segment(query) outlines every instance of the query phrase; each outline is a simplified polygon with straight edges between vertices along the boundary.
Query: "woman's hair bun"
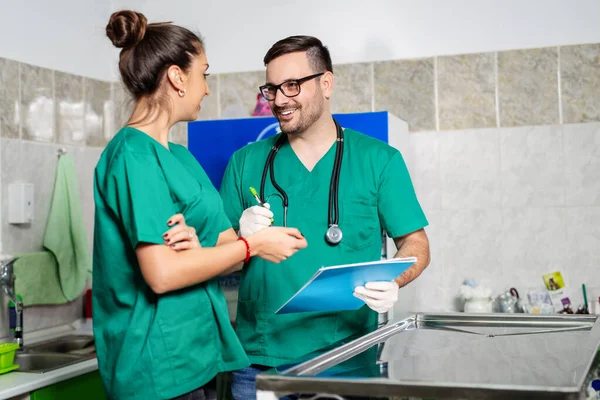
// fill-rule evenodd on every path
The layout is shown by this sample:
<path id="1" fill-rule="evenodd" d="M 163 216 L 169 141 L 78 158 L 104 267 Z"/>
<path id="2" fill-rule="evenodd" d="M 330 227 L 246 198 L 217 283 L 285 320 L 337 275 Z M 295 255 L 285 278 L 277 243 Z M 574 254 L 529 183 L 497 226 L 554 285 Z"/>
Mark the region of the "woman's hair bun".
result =
<path id="1" fill-rule="evenodd" d="M 143 14 L 129 10 L 122 10 L 112 14 L 106 27 L 106 33 L 109 38 L 116 47 L 125 49 L 133 47 L 139 43 L 143 38 L 145 34 L 147 26 L 147 19 Z"/>

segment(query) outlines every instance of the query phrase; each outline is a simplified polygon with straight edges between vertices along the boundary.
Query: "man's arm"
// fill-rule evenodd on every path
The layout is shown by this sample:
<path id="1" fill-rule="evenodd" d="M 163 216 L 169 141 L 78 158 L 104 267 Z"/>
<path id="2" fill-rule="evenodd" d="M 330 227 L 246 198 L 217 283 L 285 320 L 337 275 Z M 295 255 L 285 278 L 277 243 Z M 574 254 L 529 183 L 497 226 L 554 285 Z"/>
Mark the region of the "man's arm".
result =
<path id="1" fill-rule="evenodd" d="M 418 201 L 406 166 L 400 153 L 396 152 L 389 160 L 382 173 L 378 193 L 378 201 L 379 215 L 382 227 L 393 235 L 402 235 L 393 237 L 398 250 L 395 257 L 417 257 L 417 262 L 402 274 L 392 281 L 384 282 L 368 282 L 363 286 L 357 286 L 354 291 L 354 296 L 362 300 L 373 310 L 380 313 L 387 312 L 398 300 L 399 287 L 403 287 L 418 277 L 430 262 L 428 238 L 423 228 L 427 226 L 428 222 Z"/>
<path id="2" fill-rule="evenodd" d="M 400 288 L 406 285 L 418 277 L 430 263 L 430 256 L 429 241 L 424 229 L 421 229 L 406 235 L 394 238 L 394 241 L 398 250 L 395 257 L 417 257 L 417 262 L 395 279 L 396 282 Z"/>
<path id="3" fill-rule="evenodd" d="M 399 237 L 394 238 L 398 251 L 394 257 L 417 257 L 417 262 L 399 276 L 392 281 L 386 282 L 369 282 L 362 286 L 357 286 L 354 291 L 354 296 L 362 300 L 373 310 L 379 313 L 387 312 L 397 302 L 399 289 L 416 279 L 428 265 L 430 261 L 429 242 L 424 229 L 420 229 L 416 231 Z"/>

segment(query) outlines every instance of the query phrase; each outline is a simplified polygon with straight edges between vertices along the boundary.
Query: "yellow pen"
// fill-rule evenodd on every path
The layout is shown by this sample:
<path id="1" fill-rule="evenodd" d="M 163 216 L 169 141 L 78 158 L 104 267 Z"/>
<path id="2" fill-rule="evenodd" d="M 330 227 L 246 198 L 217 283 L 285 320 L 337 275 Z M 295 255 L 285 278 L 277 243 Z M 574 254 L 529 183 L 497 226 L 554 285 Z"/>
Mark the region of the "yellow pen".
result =
<path id="1" fill-rule="evenodd" d="M 259 197 L 257 192 L 254 187 L 249 187 L 251 194 L 253 195 L 257 202 L 259 206 L 264 207 L 264 204 Z M 271 223 L 275 222 L 273 218 L 270 218 Z"/>

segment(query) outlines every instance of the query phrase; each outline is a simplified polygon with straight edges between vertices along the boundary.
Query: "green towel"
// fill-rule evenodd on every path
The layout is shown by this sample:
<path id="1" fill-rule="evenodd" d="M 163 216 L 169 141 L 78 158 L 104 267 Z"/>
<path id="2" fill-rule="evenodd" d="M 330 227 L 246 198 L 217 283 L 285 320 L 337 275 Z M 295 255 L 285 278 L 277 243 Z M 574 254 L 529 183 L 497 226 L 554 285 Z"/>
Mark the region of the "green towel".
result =
<path id="1" fill-rule="evenodd" d="M 20 258 L 14 263 L 15 287 L 15 292 L 23 297 L 24 306 L 52 304 L 63 304 L 69 301 L 62 292 L 58 274 L 58 267 L 55 256 L 50 252 L 46 251 L 40 252 L 13 255 Z"/>
<path id="2" fill-rule="evenodd" d="M 58 265 L 58 277 L 63 294 L 70 301 L 74 300 L 83 292 L 87 281 L 91 274 L 91 261 L 77 184 L 76 171 L 73 159 L 68 155 L 63 155 L 59 159 L 50 211 L 46 226 L 43 243 L 44 247 L 53 254 Z"/>

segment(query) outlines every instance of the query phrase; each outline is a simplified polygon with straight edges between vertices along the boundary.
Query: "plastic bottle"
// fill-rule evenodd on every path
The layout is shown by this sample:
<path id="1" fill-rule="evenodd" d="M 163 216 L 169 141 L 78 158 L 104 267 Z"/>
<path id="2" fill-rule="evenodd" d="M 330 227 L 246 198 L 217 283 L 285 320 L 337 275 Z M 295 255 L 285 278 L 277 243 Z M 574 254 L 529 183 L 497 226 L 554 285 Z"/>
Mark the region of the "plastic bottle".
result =
<path id="1" fill-rule="evenodd" d="M 16 307 L 12 300 L 10 301 L 9 302 L 9 321 L 10 339 L 13 340 L 16 327 Z M 16 296 L 18 300 L 23 301 L 23 300 L 22 296 L 17 294 Z"/>

